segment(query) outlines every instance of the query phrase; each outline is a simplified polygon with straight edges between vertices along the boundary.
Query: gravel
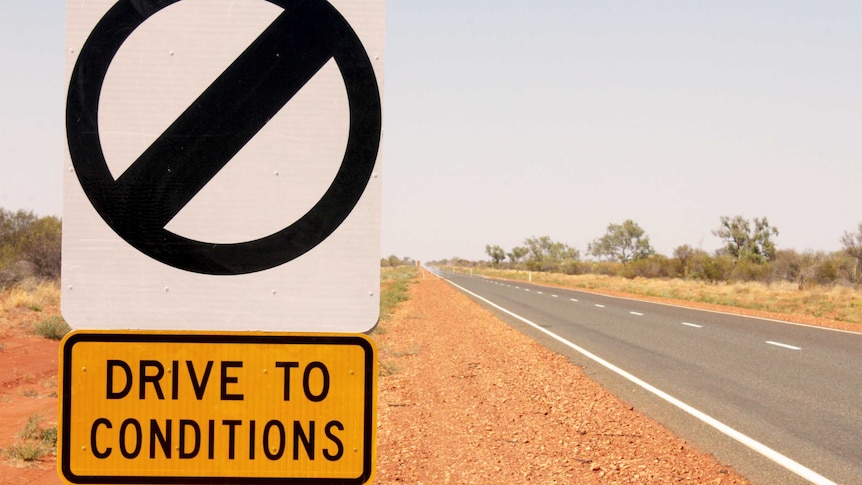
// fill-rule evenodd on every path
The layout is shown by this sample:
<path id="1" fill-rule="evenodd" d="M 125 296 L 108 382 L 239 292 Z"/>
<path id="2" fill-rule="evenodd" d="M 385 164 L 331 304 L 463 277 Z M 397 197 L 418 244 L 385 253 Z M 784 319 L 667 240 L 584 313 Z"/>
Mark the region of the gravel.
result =
<path id="1" fill-rule="evenodd" d="M 513 329 L 443 281 L 422 272 L 410 288 L 410 300 L 401 304 L 392 317 L 374 334 L 380 361 L 377 468 L 374 483 L 442 484 L 515 484 L 519 483 L 564 484 L 669 483 L 748 484 L 743 477 L 708 454 L 699 451 L 600 387 L 566 358 L 547 349 Z"/>

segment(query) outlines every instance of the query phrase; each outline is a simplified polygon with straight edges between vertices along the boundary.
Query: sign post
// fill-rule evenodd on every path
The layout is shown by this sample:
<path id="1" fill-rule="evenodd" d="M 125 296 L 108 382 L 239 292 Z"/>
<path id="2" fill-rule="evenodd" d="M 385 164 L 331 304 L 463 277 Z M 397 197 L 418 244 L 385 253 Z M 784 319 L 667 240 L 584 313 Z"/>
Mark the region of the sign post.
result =
<path id="1" fill-rule="evenodd" d="M 380 161 L 385 1 L 313 0 L 67 0 L 67 155 L 64 187 L 62 312 L 74 330 L 61 344 L 58 472 L 66 483 L 367 483 L 373 478 L 376 456 L 377 363 L 374 343 L 362 333 L 375 327 L 379 315 Z"/>

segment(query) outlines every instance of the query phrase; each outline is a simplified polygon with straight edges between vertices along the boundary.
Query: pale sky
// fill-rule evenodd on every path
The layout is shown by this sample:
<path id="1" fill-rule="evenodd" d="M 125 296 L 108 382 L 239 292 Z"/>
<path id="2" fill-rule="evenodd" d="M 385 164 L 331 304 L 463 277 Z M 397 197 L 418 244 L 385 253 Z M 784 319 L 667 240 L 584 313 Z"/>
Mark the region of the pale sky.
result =
<path id="1" fill-rule="evenodd" d="M 497 243 L 508 250 L 530 236 L 546 235 L 582 250 L 610 224 L 632 219 L 645 229 L 657 251 L 668 256 L 682 243 L 712 251 L 721 245 L 712 232 L 722 215 L 765 216 L 780 230 L 776 246 L 800 250 L 839 250 L 841 235 L 862 223 L 862 66 L 862 3 L 851 1 L 598 1 L 550 0 L 414 1 L 390 0 L 387 5 L 384 98 L 382 252 L 427 261 L 455 256 L 485 260 L 484 245 Z M 65 10 L 60 0 L 0 2 L 0 61 L 0 144 L 0 207 L 62 215 Z"/>

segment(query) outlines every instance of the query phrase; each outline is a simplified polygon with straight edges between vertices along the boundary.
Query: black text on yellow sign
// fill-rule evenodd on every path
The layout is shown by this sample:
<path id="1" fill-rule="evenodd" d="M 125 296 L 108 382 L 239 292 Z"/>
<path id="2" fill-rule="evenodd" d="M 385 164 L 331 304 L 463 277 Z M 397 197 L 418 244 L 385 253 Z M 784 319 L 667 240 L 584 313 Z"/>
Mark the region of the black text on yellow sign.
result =
<path id="1" fill-rule="evenodd" d="M 73 484 L 108 483 L 328 483 L 361 484 L 371 480 L 376 459 L 376 352 L 372 341 L 363 335 L 315 334 L 221 333 L 77 332 L 68 335 L 61 346 L 60 449 L 58 464 L 61 478 Z"/>

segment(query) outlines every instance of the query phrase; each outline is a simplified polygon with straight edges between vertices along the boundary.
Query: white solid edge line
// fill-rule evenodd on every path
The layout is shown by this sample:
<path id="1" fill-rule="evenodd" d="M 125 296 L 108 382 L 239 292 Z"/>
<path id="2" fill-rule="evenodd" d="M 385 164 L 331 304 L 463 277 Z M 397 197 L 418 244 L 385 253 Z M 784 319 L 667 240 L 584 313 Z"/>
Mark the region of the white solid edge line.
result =
<path id="1" fill-rule="evenodd" d="M 778 342 L 770 341 L 766 341 L 766 343 L 775 346 L 787 349 L 794 350 L 802 350 L 801 347 L 794 346 Z"/>
<path id="2" fill-rule="evenodd" d="M 797 475 L 819 485 L 838 485 L 832 481 L 799 463 L 787 457 L 710 416 L 666 393 L 605 360 L 576 345 L 548 330 L 466 289 L 447 279 L 443 279 L 450 284 L 464 292 L 521 321 L 585 356 L 671 404 L 729 437 L 735 440 Z"/>

